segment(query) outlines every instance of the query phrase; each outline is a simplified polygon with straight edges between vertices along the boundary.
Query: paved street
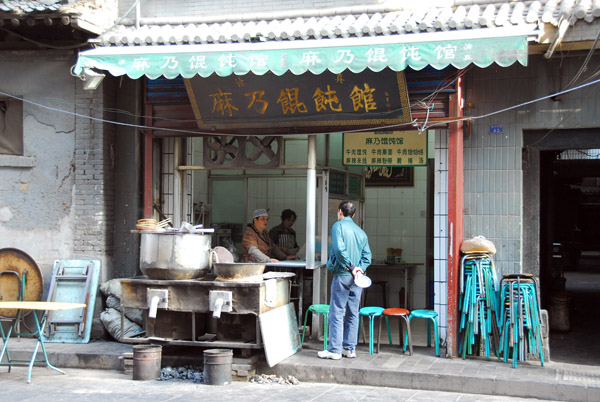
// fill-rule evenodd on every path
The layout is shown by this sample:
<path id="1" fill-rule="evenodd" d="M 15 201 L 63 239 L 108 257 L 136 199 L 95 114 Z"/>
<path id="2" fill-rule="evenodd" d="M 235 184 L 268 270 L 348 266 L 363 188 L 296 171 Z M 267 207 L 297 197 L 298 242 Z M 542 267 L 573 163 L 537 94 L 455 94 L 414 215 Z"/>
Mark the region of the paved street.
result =
<path id="1" fill-rule="evenodd" d="M 130 376 L 114 370 L 66 369 L 66 376 L 48 369 L 41 368 L 36 369 L 30 385 L 26 383 L 27 368 L 15 367 L 9 374 L 4 367 L 0 373 L 0 399 L 4 401 L 68 401 L 83 400 L 87 402 L 100 401 L 187 401 L 191 400 L 214 401 L 332 401 L 513 401 L 541 401 L 537 399 L 524 399 L 520 398 L 430 391 L 411 390 L 381 387 L 304 383 L 298 385 L 256 384 L 248 382 L 237 382 L 224 386 L 212 386 L 179 381 L 133 381 Z"/>

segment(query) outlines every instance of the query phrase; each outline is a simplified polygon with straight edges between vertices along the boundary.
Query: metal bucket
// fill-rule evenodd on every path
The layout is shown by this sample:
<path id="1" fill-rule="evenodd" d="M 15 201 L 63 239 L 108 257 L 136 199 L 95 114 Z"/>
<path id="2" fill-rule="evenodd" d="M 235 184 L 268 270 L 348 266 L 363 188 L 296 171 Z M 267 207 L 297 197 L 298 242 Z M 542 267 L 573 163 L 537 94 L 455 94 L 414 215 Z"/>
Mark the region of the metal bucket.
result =
<path id="1" fill-rule="evenodd" d="M 133 345 L 133 380 L 155 380 L 160 377 L 162 347 L 159 345 Z"/>
<path id="2" fill-rule="evenodd" d="M 166 232 L 164 233 L 142 233 L 140 251 L 140 269 L 149 279 L 168 280 L 175 280 L 194 279 L 202 277 L 210 272 L 209 260 L 211 245 L 211 236 L 207 234 L 173 233 Z"/>
<path id="3" fill-rule="evenodd" d="M 232 367 L 233 353 L 232 349 L 210 349 L 204 351 L 204 376 L 205 384 L 212 385 L 226 385 L 232 383 Z"/>

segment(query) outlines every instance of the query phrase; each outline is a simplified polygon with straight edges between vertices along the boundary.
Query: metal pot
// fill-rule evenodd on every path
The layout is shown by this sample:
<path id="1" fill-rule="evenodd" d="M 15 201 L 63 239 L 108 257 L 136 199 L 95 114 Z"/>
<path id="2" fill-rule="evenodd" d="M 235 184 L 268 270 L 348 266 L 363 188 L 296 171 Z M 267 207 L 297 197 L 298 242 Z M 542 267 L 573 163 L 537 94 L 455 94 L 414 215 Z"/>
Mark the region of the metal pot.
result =
<path id="1" fill-rule="evenodd" d="M 211 235 L 170 232 L 151 232 L 141 234 L 140 269 L 149 279 L 170 280 L 194 279 L 203 277 L 210 272 L 209 257 L 210 257 Z"/>
<path id="2" fill-rule="evenodd" d="M 265 263 L 217 263 L 213 263 L 214 270 L 218 280 L 234 281 L 248 279 L 256 279 L 257 277 L 261 277 L 265 269 Z"/>

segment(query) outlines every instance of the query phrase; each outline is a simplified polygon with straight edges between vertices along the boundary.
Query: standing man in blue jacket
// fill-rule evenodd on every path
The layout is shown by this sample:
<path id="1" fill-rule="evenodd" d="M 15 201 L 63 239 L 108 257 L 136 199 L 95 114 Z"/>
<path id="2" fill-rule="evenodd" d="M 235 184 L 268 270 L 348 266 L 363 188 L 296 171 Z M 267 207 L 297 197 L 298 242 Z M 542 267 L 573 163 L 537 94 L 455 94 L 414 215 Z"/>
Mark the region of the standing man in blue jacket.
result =
<path id="1" fill-rule="evenodd" d="M 329 316 L 329 337 L 327 350 L 318 352 L 318 358 L 338 360 L 343 356 L 350 358 L 356 357 L 355 349 L 358 337 L 359 310 L 362 291 L 354 282 L 355 275 L 361 270 L 363 274 L 371 263 L 371 253 L 366 233 L 352 220 L 356 211 L 354 203 L 350 201 L 343 201 L 338 208 L 338 220 L 332 227 L 331 232 L 332 246 L 331 255 L 327 264 L 327 269 L 333 272 Z"/>

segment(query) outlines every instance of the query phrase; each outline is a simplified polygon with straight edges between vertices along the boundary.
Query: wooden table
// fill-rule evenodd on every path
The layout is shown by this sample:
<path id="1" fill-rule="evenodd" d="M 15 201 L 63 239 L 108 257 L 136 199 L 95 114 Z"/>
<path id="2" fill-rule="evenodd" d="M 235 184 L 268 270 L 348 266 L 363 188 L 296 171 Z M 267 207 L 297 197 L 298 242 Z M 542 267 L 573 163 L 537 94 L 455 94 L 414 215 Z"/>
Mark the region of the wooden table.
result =
<path id="1" fill-rule="evenodd" d="M 44 362 L 46 366 L 65 375 L 65 372 L 55 367 L 48 361 L 48 357 L 45 349 L 43 332 L 45 328 L 47 315 L 48 311 L 65 310 L 81 308 L 85 308 L 87 304 L 79 303 L 55 302 L 27 301 L 7 301 L 5 302 L 0 302 L 0 309 L 6 309 L 17 310 L 17 314 L 14 318 L 10 318 L 11 322 L 8 332 L 5 334 L 3 329 L 0 324 L 0 329 L 3 341 L 3 347 L 0 356 L 0 366 L 8 366 L 10 372 L 12 366 L 28 366 L 28 374 L 27 383 L 31 383 L 31 373 L 34 363 L 39 362 Z M 17 335 L 22 336 L 37 337 L 37 341 L 30 360 L 23 360 L 11 359 L 8 347 L 9 340 L 13 330 Z M 16 328 L 22 315 L 22 311 L 33 311 L 34 321 L 37 329 L 31 333 L 19 333 Z M 44 356 L 44 360 L 36 360 L 37 353 L 40 345 Z M 41 322 L 36 311 L 41 311 Z M 7 362 L 2 362 L 5 354 L 7 358 Z"/>
<path id="2" fill-rule="evenodd" d="M 424 263 L 410 263 L 405 263 L 383 264 L 373 264 L 368 267 L 367 271 L 367 275 L 372 276 L 374 271 L 378 271 L 395 272 L 401 271 L 403 273 L 404 281 L 404 308 L 409 309 L 408 302 L 408 297 L 409 289 L 408 285 L 409 275 L 409 270 L 415 267 L 424 265 Z"/>

